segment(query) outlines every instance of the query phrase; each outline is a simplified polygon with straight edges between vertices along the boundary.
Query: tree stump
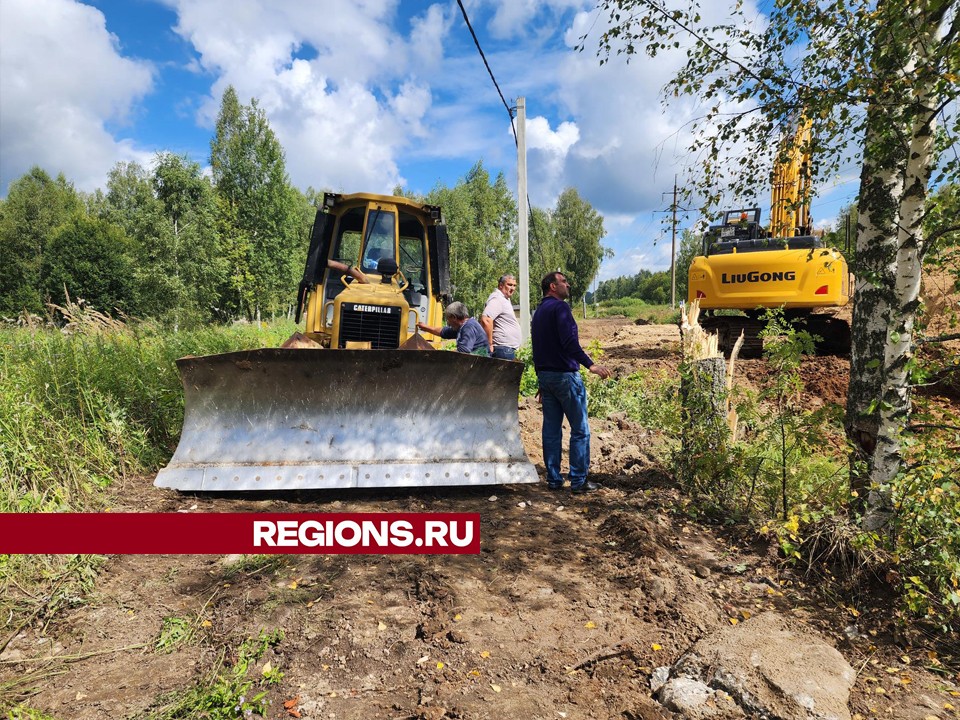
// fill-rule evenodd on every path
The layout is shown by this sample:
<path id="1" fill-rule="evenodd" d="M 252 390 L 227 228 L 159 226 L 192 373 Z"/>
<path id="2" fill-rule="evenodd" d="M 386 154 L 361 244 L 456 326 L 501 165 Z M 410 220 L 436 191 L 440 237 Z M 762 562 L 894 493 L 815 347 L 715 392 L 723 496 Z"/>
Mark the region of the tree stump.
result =
<path id="1" fill-rule="evenodd" d="M 686 370 L 681 380 L 681 402 L 683 407 L 689 411 L 697 411 L 708 410 L 714 418 L 701 418 L 709 423 L 714 423 L 719 419 L 726 423 L 728 408 L 726 396 L 729 388 L 723 355 L 719 352 L 717 336 L 706 332 L 698 323 L 699 306 L 696 300 L 690 304 L 689 308 L 681 307 L 681 330 L 683 362 Z"/>
<path id="2" fill-rule="evenodd" d="M 711 492 L 722 476 L 729 474 L 727 455 L 729 445 L 736 435 L 737 413 L 729 407 L 729 392 L 731 387 L 734 361 L 742 338 L 734 348 L 728 371 L 723 355 L 719 352 L 717 336 L 704 331 L 698 322 L 699 310 L 698 304 L 695 300 L 688 308 L 681 307 L 681 331 L 683 359 L 681 369 L 680 398 L 684 420 L 677 469 L 678 479 L 685 488 L 694 493 Z"/>

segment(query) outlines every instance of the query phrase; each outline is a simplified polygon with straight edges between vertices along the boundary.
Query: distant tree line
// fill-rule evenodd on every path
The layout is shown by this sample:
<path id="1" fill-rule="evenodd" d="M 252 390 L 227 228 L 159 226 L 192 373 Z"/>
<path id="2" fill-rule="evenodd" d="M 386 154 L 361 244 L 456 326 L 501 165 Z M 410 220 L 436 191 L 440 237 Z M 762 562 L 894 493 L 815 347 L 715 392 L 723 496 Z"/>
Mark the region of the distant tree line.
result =
<path id="1" fill-rule="evenodd" d="M 597 302 L 631 297 L 641 299 L 647 304 L 658 305 L 669 304 L 671 300 L 671 274 L 669 269 L 662 271 L 654 271 L 643 269 L 632 276 L 621 276 L 600 282 L 592 298 Z M 690 230 L 682 230 L 675 263 L 676 299 L 678 303 L 686 300 L 689 267 L 694 257 L 700 253 L 701 237 Z"/>
<path id="2" fill-rule="evenodd" d="M 285 168 L 285 154 L 256 99 L 242 105 L 231 86 L 224 93 L 211 146 L 209 175 L 194 161 L 174 153 L 160 152 L 149 170 L 134 162 L 120 162 L 110 171 L 105 188 L 83 194 L 66 178 L 35 167 L 12 183 L 0 205 L 0 318 L 12 319 L 24 313 L 43 314 L 51 304 L 81 299 L 97 310 L 159 320 L 175 328 L 203 323 L 279 316 L 290 312 L 305 260 L 309 234 L 323 192 L 310 188 L 303 192 L 292 186 Z M 480 161 L 453 188 L 440 184 L 419 200 L 441 206 L 451 240 L 451 275 L 456 297 L 477 314 L 502 273 L 518 273 L 516 203 L 502 174 L 492 179 Z M 602 218 L 572 187 L 563 192 L 552 210 L 532 209 L 530 222 L 531 300 L 539 301 L 539 280 L 547 271 L 561 269 L 570 274 L 575 301 L 581 297 L 595 276 L 604 255 Z"/>

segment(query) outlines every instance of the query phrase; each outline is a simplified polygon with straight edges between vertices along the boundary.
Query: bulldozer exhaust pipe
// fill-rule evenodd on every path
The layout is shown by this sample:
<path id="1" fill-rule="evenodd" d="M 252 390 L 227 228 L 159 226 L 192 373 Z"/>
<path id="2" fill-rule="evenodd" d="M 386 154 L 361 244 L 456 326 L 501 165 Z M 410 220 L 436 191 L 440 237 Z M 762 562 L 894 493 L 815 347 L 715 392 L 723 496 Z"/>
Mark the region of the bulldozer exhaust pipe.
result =
<path id="1" fill-rule="evenodd" d="M 184 422 L 180 442 L 170 463 L 157 475 L 155 486 L 185 491 L 268 491 L 314 489 L 476 485 L 537 482 L 538 477 L 523 448 L 519 432 L 518 397 L 523 364 L 451 352 L 395 350 L 325 350 L 270 348 L 177 360 L 184 388 Z"/>

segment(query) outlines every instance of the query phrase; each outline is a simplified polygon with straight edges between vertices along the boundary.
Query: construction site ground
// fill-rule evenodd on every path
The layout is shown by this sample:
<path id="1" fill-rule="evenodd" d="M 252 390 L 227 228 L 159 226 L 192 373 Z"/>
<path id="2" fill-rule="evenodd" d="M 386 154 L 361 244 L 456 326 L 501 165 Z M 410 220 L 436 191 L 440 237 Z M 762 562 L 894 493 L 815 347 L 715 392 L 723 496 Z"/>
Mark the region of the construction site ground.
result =
<path id="1" fill-rule="evenodd" d="M 542 479 L 538 485 L 429 489 L 312 492 L 294 496 L 197 497 L 153 488 L 151 477 L 131 478 L 117 486 L 113 512 L 471 512 L 481 514 L 482 553 L 468 556 L 367 555 L 185 556 L 108 556 L 90 592 L 49 620 L 25 627 L 0 656 L 0 681 L 32 675 L 36 691 L 25 703 L 53 717 L 74 720 L 146 717 L 167 699 L 200 683 L 220 656 L 229 661 L 242 641 L 279 628 L 285 635 L 250 671 L 258 676 L 267 662 L 284 675 L 269 691 L 268 718 L 374 719 L 639 719 L 676 717 L 651 697 L 649 678 L 656 667 L 671 665 L 699 638 L 770 609 L 808 626 L 837 648 L 858 674 L 848 702 L 851 717 L 914 720 L 957 717 L 957 676 L 933 666 L 930 645 L 906 643 L 890 620 L 890 597 L 862 593 L 857 604 L 832 591 L 829 583 L 783 566 L 775 549 L 757 537 L 692 521 L 678 510 L 679 492 L 651 450 L 664 439 L 624 418 L 593 420 L 592 468 L 604 489 L 582 497 L 548 491 L 543 482 L 539 409 L 533 397 L 520 402 L 523 442 Z M 584 321 L 581 339 L 599 338 L 606 352 L 604 360 L 619 375 L 642 369 L 675 373 L 679 360 L 679 329 L 666 325 L 637 325 L 625 317 Z M 845 357 L 805 358 L 802 372 L 810 405 L 845 402 L 848 367 Z M 165 619 L 182 618 L 194 631 L 192 639 L 163 652 L 157 647 Z M 737 381 L 759 388 L 771 372 L 765 360 L 741 361 Z"/>

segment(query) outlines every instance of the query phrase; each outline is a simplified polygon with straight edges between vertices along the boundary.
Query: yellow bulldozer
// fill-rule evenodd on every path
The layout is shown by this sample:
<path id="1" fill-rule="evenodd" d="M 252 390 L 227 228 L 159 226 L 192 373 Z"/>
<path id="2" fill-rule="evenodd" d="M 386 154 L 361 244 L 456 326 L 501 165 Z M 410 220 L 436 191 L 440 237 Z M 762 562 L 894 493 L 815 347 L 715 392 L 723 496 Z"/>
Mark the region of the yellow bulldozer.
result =
<path id="1" fill-rule="evenodd" d="M 326 193 L 313 225 L 304 275 L 296 298 L 296 322 L 305 317 L 304 341 L 288 347 L 268 348 L 177 360 L 184 389 L 184 422 L 180 442 L 169 464 L 159 472 L 154 485 L 184 491 L 259 491 L 349 488 L 473 485 L 537 482 L 537 474 L 523 450 L 519 429 L 518 402 L 522 363 L 434 350 L 439 340 L 429 342 L 417 334 L 417 322 L 442 326 L 444 305 L 452 298 L 449 271 L 450 245 L 440 208 L 405 198 L 362 193 L 344 194 Z"/>
<path id="2" fill-rule="evenodd" d="M 688 301 L 698 300 L 702 313 L 700 323 L 706 329 L 717 333 L 719 349 L 728 355 L 742 332 L 744 339 L 741 354 L 753 357 L 761 353 L 764 309 L 783 308 L 786 317 L 818 338 L 817 352 L 846 355 L 850 348 L 850 325 L 830 312 L 847 304 L 850 298 L 851 279 L 845 257 L 838 249 L 826 246 L 821 237 L 813 235 L 808 199 L 810 123 L 803 120 L 795 130 L 792 143 L 781 151 L 774 166 L 770 224 L 767 229 L 760 225 L 760 208 L 745 208 L 726 211 L 720 224 L 711 227 L 704 235 L 702 251 L 691 263 L 688 276 Z"/>

